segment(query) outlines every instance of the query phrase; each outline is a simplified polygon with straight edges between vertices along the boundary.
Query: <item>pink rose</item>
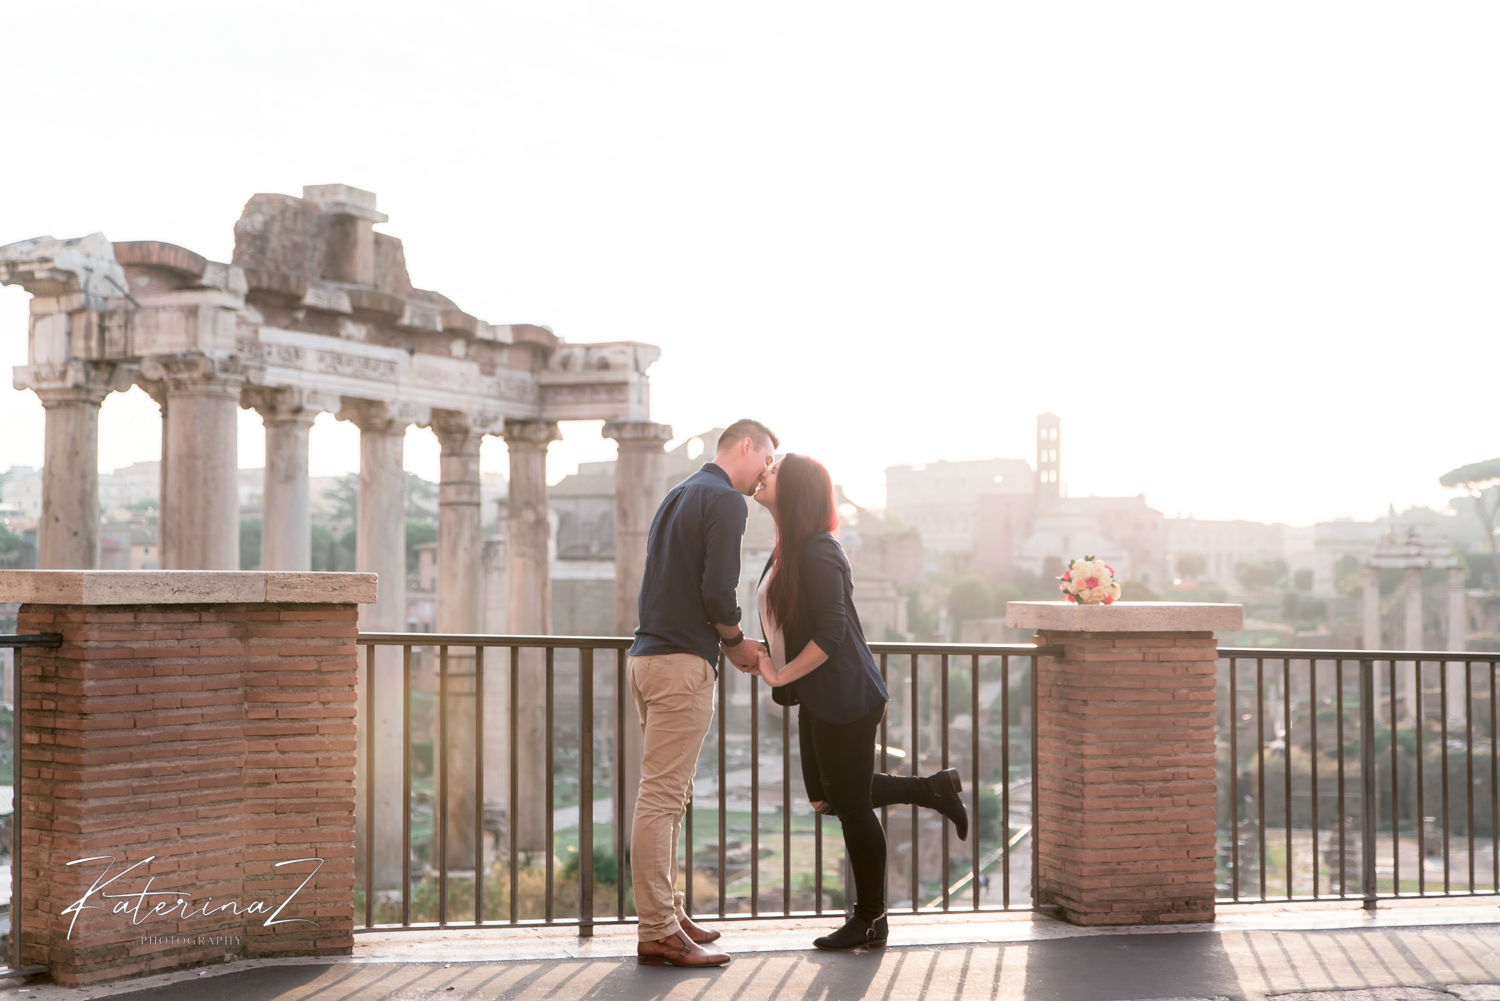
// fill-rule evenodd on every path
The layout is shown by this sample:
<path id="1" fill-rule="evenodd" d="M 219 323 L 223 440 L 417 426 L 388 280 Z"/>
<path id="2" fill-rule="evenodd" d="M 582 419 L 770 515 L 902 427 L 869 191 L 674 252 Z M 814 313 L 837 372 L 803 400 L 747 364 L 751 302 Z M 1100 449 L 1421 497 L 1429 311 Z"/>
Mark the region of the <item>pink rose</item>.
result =
<path id="1" fill-rule="evenodd" d="M 1071 579 L 1071 570 L 1066 570 L 1062 576 L 1062 580 L 1066 581 Z"/>
<path id="2" fill-rule="evenodd" d="M 1072 603 L 1076 601 L 1075 595 L 1069 592 L 1066 596 L 1066 600 L 1070 603 Z"/>
<path id="3" fill-rule="evenodd" d="M 1116 574 L 1112 567 L 1106 564 L 1104 569 L 1108 570 L 1111 575 Z"/>
<path id="4" fill-rule="evenodd" d="M 1115 599 L 1111 596 L 1106 596 L 1102 599 L 1102 603 L 1107 605 L 1112 604 Z"/>
<path id="5" fill-rule="evenodd" d="M 1086 587 L 1091 588 L 1099 587 L 1099 581 L 1097 577 L 1090 577 L 1085 582 Z"/>

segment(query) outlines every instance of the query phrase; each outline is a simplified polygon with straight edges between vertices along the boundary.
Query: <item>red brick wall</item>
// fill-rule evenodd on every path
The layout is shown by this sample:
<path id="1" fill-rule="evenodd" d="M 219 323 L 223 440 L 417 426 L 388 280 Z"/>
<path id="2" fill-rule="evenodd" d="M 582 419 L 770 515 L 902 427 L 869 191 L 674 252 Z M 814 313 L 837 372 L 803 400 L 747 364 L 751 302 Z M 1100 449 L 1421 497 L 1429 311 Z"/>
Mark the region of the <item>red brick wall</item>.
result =
<path id="1" fill-rule="evenodd" d="M 58 983 L 81 985 L 242 956 L 348 954 L 352 949 L 356 647 L 355 605 L 245 604 L 133 606 L 22 606 L 18 632 L 63 634 L 60 649 L 22 651 L 21 843 L 23 962 L 47 964 Z M 137 901 L 89 899 L 110 909 L 81 912 L 70 936 L 65 908 L 86 893 L 108 863 L 65 864 L 88 856 L 116 856 L 112 874 L 155 856 L 103 892 L 168 891 L 173 894 L 148 898 L 137 916 L 111 910 Z M 276 862 L 315 857 L 325 860 L 314 878 L 276 918 L 309 920 L 265 926 L 268 913 L 196 913 L 204 902 L 275 909 L 315 867 L 313 863 L 276 867 Z M 179 894 L 192 901 L 193 914 L 149 914 L 154 903 L 175 906 Z"/>
<path id="2" fill-rule="evenodd" d="M 1081 633 L 1044 631 L 1037 634 L 1037 643 L 1063 647 L 1062 658 L 1041 658 L 1038 669 L 1038 805 L 1037 841 L 1040 901 L 1059 905 L 1066 920 L 1089 925 L 1213 921 L 1215 891 L 1215 640 L 1212 633 Z"/>

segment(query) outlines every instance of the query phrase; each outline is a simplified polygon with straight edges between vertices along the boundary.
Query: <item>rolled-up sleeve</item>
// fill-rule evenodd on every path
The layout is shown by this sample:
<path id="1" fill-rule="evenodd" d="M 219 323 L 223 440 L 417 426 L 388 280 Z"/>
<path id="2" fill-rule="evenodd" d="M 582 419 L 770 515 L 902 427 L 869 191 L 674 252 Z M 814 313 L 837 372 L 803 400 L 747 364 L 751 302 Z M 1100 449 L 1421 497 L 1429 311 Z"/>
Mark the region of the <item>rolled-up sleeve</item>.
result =
<path id="1" fill-rule="evenodd" d="M 714 499 L 705 515 L 704 568 L 701 584 L 702 603 L 709 623 L 728 626 L 739 624 L 741 617 L 738 595 L 741 544 L 747 521 L 748 511 L 743 497 L 736 493 L 725 493 Z"/>
<path id="2" fill-rule="evenodd" d="M 847 618 L 849 610 L 845 598 L 844 565 L 837 552 L 837 544 L 829 540 L 829 544 L 808 548 L 802 555 L 802 584 L 806 591 L 812 620 L 812 634 L 810 638 L 830 659 L 838 652 L 847 634 Z"/>

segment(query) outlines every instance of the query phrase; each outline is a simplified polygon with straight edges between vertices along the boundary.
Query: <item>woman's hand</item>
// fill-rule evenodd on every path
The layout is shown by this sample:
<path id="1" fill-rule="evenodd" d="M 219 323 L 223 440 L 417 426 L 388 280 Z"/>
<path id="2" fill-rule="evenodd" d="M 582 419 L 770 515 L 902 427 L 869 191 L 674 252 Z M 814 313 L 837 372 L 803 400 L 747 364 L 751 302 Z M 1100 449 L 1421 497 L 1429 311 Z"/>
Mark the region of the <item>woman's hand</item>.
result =
<path id="1" fill-rule="evenodd" d="M 778 687 L 783 683 L 775 666 L 768 654 L 762 649 L 758 654 L 755 670 L 765 680 L 767 684 L 773 687 Z"/>

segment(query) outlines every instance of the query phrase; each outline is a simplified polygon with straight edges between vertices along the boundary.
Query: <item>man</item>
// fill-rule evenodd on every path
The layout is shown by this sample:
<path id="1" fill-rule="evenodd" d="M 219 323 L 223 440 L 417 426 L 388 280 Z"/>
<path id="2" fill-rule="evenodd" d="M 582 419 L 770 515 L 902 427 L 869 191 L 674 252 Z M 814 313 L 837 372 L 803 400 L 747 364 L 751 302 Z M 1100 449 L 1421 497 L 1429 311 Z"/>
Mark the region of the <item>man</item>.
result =
<path id="1" fill-rule="evenodd" d="M 729 955 L 700 947 L 719 938 L 719 932 L 699 928 L 685 915 L 683 895 L 676 891 L 679 826 L 689 801 L 697 758 L 712 720 L 719 650 L 742 669 L 755 665 L 760 644 L 745 638 L 739 624 L 740 545 L 747 519 L 746 496 L 753 496 L 772 462 L 779 439 L 760 422 L 740 419 L 722 433 L 714 459 L 669 492 L 656 513 L 649 534 L 645 572 L 639 596 L 639 627 L 629 653 L 628 678 L 645 736 L 639 791 L 633 819 L 630 861 L 639 926 L 638 958 L 641 963 L 717 967 L 730 961 Z"/>

